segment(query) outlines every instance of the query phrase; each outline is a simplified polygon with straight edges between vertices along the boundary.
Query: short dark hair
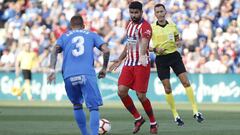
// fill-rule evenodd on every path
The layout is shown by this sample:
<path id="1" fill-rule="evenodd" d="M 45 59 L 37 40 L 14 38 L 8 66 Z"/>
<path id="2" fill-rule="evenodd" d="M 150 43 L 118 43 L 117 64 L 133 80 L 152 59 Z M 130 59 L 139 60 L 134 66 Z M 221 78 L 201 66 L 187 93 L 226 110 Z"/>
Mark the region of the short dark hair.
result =
<path id="1" fill-rule="evenodd" d="M 141 2 L 137 1 L 132 1 L 129 5 L 129 9 L 135 9 L 142 10 L 142 6 L 143 6 Z"/>
<path id="2" fill-rule="evenodd" d="M 165 6 L 163 4 L 159 3 L 155 5 L 154 8 L 155 9 L 157 7 L 163 7 L 164 9 L 165 10 L 166 10 Z"/>
<path id="3" fill-rule="evenodd" d="M 72 17 L 70 21 L 72 27 L 73 26 L 83 26 L 84 24 L 83 19 L 81 15 L 76 15 Z"/>

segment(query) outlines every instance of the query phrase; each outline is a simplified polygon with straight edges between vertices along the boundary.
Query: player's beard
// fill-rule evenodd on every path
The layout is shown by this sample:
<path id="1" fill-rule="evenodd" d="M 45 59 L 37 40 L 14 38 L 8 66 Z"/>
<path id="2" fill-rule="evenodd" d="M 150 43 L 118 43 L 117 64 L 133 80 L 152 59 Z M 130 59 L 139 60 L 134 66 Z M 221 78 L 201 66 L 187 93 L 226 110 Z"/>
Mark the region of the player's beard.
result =
<path id="1" fill-rule="evenodd" d="M 137 18 L 136 17 L 132 17 L 131 19 L 134 23 L 138 23 L 141 19 L 141 17 Z"/>

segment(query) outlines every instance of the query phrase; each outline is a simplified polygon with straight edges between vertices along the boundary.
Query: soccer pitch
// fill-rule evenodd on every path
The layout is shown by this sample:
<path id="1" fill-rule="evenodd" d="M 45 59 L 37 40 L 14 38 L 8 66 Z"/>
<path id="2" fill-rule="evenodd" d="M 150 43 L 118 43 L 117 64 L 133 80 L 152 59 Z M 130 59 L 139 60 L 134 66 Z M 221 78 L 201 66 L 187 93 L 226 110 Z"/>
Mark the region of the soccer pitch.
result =
<path id="1" fill-rule="evenodd" d="M 0 101 L 0 135 L 80 135 L 80 132 L 76 125 L 70 103 L 66 102 L 43 102 L 11 101 Z M 199 104 L 199 108 L 204 115 L 205 119 L 204 123 L 198 123 L 193 119 L 190 104 L 185 104 L 179 103 L 177 106 L 179 112 L 185 123 L 184 127 L 179 127 L 173 123 L 172 115 L 167 104 L 153 103 L 153 107 L 159 126 L 158 134 L 161 135 L 239 135 L 240 131 L 240 104 Z M 107 135 L 132 135 L 133 119 L 120 102 L 118 103 L 107 103 L 100 109 L 102 118 L 106 118 L 111 122 L 112 128 L 111 132 Z M 138 134 L 139 135 L 149 135 L 149 123 L 147 117 L 142 108 L 138 103 L 136 107 L 141 108 L 140 112 L 147 121 L 142 127 Z"/>

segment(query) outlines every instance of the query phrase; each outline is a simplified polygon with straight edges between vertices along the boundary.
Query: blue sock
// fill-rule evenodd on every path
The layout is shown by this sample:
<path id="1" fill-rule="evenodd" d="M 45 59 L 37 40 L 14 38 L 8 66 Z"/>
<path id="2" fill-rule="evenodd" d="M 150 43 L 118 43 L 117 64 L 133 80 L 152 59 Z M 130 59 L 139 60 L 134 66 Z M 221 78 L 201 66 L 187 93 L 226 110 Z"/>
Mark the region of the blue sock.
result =
<path id="1" fill-rule="evenodd" d="M 84 109 L 76 109 L 78 110 L 74 110 L 75 119 L 77 123 L 79 128 L 80 128 L 82 135 L 89 135 L 87 131 L 86 120 L 86 116 L 84 111 L 82 110 Z"/>
<path id="2" fill-rule="evenodd" d="M 98 110 L 94 110 L 90 111 L 90 126 L 91 132 L 92 134 L 90 135 L 98 135 L 99 125 L 99 123 L 100 115 Z"/>

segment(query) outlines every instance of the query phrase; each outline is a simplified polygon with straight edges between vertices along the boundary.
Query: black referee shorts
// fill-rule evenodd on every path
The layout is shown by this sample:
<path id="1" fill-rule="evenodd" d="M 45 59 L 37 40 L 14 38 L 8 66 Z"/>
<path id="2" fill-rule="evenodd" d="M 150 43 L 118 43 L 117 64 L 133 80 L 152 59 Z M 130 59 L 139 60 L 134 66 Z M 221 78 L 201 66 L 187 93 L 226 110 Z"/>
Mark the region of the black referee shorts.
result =
<path id="1" fill-rule="evenodd" d="M 31 80 L 32 79 L 32 75 L 31 70 L 22 70 L 22 73 L 25 80 L 27 79 Z"/>
<path id="2" fill-rule="evenodd" d="M 170 66 L 174 72 L 177 76 L 182 73 L 186 72 L 186 70 L 182 60 L 182 58 L 179 52 L 177 51 L 166 55 L 161 55 L 156 57 L 155 61 L 157 69 L 158 76 L 160 80 L 169 79 L 170 79 Z"/>

